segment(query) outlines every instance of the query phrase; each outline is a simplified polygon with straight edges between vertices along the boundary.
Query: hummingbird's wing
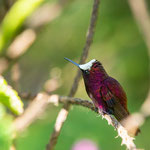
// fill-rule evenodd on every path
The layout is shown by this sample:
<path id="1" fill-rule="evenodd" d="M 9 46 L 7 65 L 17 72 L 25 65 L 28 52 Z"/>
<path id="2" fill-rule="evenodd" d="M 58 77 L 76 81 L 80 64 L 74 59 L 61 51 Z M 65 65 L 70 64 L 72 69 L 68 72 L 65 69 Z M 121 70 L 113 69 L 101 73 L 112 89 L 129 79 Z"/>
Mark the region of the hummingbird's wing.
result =
<path id="1" fill-rule="evenodd" d="M 127 100 L 126 95 L 123 89 L 119 83 L 114 79 L 110 77 L 106 79 L 105 79 L 103 83 L 103 85 L 100 90 L 100 93 L 103 99 L 106 103 L 106 104 L 108 107 L 108 111 L 111 110 L 112 110 L 114 115 L 119 121 L 123 119 L 129 115 L 129 113 L 127 109 Z"/>
<path id="2" fill-rule="evenodd" d="M 110 77 L 105 80 L 104 81 L 103 86 L 104 86 L 101 92 L 101 93 L 103 97 L 104 101 L 106 101 L 106 103 L 108 107 L 109 108 L 113 110 L 113 114 L 120 123 L 125 127 L 127 126 L 126 122 L 124 122 L 124 120 L 129 114 L 129 112 L 127 108 L 127 99 L 126 94 L 121 86 L 118 81 Z M 131 136 L 133 136 L 137 135 L 140 131 L 140 130 L 137 126 L 136 128 L 128 131 Z"/>
<path id="3" fill-rule="evenodd" d="M 108 89 L 108 93 L 112 93 L 108 95 L 111 95 L 112 96 L 114 101 L 118 100 L 120 103 L 124 108 L 125 109 L 127 110 L 127 99 L 126 94 L 123 89 L 121 85 L 120 85 L 118 81 L 113 78 L 110 77 L 108 78 L 105 80 L 104 79 L 104 84 L 107 88 Z"/>
<path id="4" fill-rule="evenodd" d="M 100 89 L 100 94 L 102 98 L 106 103 L 108 107 L 113 108 L 116 102 L 115 103 L 114 95 L 113 95 L 105 84 L 103 84 Z"/>

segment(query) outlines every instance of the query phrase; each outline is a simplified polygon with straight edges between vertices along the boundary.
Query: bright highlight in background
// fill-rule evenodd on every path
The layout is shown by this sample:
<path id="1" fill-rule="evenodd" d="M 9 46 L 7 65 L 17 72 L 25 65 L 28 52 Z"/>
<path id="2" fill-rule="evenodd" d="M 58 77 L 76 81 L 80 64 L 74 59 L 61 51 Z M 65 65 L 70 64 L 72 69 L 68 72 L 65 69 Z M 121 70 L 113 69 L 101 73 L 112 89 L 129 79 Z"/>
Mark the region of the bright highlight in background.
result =
<path id="1" fill-rule="evenodd" d="M 97 147 L 96 143 L 88 139 L 83 139 L 79 141 L 74 144 L 71 150 L 101 150 Z"/>

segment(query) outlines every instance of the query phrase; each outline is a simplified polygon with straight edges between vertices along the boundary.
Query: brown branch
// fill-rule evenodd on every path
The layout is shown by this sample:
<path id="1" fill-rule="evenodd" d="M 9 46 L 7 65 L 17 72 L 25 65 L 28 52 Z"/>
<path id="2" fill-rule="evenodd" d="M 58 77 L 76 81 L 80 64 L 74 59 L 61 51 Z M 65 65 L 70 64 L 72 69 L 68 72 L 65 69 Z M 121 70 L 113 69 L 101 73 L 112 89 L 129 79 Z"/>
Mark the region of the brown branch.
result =
<path id="1" fill-rule="evenodd" d="M 118 133 L 118 136 L 116 137 L 120 136 L 122 140 L 122 141 L 121 145 L 125 145 L 128 150 L 137 150 L 136 147 L 136 145 L 134 143 L 134 138 L 128 135 L 127 131 L 113 116 L 108 114 L 103 114 L 103 113 L 101 114 L 103 119 L 104 118 L 107 120 L 108 124 L 113 126 Z"/>
<path id="2" fill-rule="evenodd" d="M 29 25 L 31 25 L 32 29 L 31 30 L 29 26 L 19 35 L 18 35 L 8 48 L 7 52 L 3 58 L 0 58 L 0 74 L 4 73 L 5 72 L 16 63 L 18 59 L 19 58 L 25 53 L 34 42 L 36 39 L 38 31 L 37 28 L 41 27 L 57 18 L 61 13 L 63 9 L 67 3 L 68 0 L 59 0 L 59 2 L 57 3 L 52 4 L 48 5 L 43 5 L 42 8 L 43 9 L 39 8 L 38 13 L 39 13 L 36 18 L 32 17 L 30 21 L 28 21 Z M 35 100 L 30 107 L 30 104 L 28 109 L 27 107 L 27 112 L 29 111 L 30 113 L 30 109 L 34 106 L 34 102 L 36 102 Z M 19 122 L 18 127 L 25 128 L 25 127 L 26 126 L 22 127 L 21 122 Z M 38 116 L 40 112 L 37 108 L 37 113 L 33 115 L 37 116 L 36 115 Z M 9 2 L 11 0 L 4 0 L 5 3 L 5 1 Z M 43 104 L 42 107 L 45 107 L 44 103 L 40 102 Z M 24 117 L 28 117 L 30 116 L 26 116 L 26 114 L 25 112 Z M 18 86 L 17 82 L 14 82 L 16 86 L 17 84 Z M 30 122 L 27 122 L 26 125 L 27 127 L 27 124 Z M 4 16 L 1 16 L 0 14 L 0 18 Z M 29 119 L 34 119 L 34 117 Z M 31 20 L 32 22 L 32 23 L 30 22 Z M 40 20 L 41 22 L 38 21 Z M 18 120 L 20 119 L 19 117 Z M 48 17 L 47 15 L 48 13 Z M 32 24 L 33 22 L 33 26 Z M 12 64 L 13 61 L 13 65 Z M 38 108 L 40 109 L 40 107 Z M 46 8 L 48 9 L 45 9 Z"/>
<path id="3" fill-rule="evenodd" d="M 79 98 L 73 98 L 65 96 L 53 95 L 49 95 L 46 93 L 39 93 L 33 100 L 29 106 L 24 112 L 23 114 L 15 119 L 13 123 L 15 130 L 18 132 L 22 131 L 28 127 L 32 122 L 38 118 L 41 113 L 45 111 L 46 108 L 49 103 L 53 103 L 54 105 L 58 106 L 59 103 L 67 104 L 66 103 L 77 105 L 83 106 L 88 108 L 97 113 L 99 112 L 97 110 L 91 101 L 78 99 Z"/>
<path id="4" fill-rule="evenodd" d="M 27 109 L 23 115 L 15 120 L 14 125 L 15 127 L 16 125 L 16 130 L 20 131 L 26 128 L 31 122 L 37 118 L 40 113 L 39 114 L 39 109 L 44 111 L 48 103 L 52 103 L 57 104 L 60 102 L 60 103 L 64 103 L 66 107 L 67 106 L 70 106 L 70 104 L 75 104 L 83 106 L 88 108 L 98 113 L 97 109 L 94 106 L 92 102 L 75 98 L 65 97 L 59 97 L 58 95 L 46 96 L 48 95 L 42 96 L 43 95 L 38 95 L 38 97 L 40 96 L 41 98 L 36 98 L 36 99 L 34 104 L 41 107 L 37 109 L 33 109 L 33 108 L 37 108 L 32 104 L 31 106 L 33 107 L 31 109 Z M 99 112 L 102 116 L 104 118 L 108 121 L 108 123 L 112 125 L 117 130 L 118 134 L 122 139 L 122 144 L 125 144 L 128 149 L 131 150 L 136 150 L 136 147 L 133 141 L 133 138 L 128 135 L 126 129 L 124 129 L 116 119 L 110 115 L 106 114 L 104 115 L 103 113 Z M 54 135 L 57 135 L 52 137 L 57 139 L 53 139 L 54 141 L 53 146 L 55 146 L 58 137 L 62 126 L 67 116 L 68 112 L 66 109 L 62 109 L 59 114 L 60 114 L 58 118 L 57 119 L 55 126 L 55 132 L 59 133 Z M 133 114 L 134 118 L 137 116 L 142 118 L 144 115 L 144 118 L 150 115 L 150 112 L 144 110 L 148 110 L 150 109 L 146 107 L 149 107 L 150 101 L 150 95 L 149 93 L 147 100 L 143 105 L 141 109 L 142 115 L 141 114 Z M 76 77 L 73 85 L 74 85 L 71 90 L 70 95 L 74 95 L 77 89 L 80 76 L 81 76 L 79 72 L 78 71 L 78 75 Z M 84 54 L 83 52 L 82 56 L 83 56 L 81 60 L 79 61 L 82 63 L 85 63 L 83 62 L 81 62 L 82 60 L 86 61 L 84 59 L 83 57 L 86 56 L 85 59 L 86 59 L 88 52 L 88 51 Z M 90 43 L 88 48 L 88 46 L 83 49 L 89 49 L 90 45 L 91 45 Z M 141 124 L 142 126 L 143 121 L 141 118 L 140 126 Z M 33 112 L 31 116 L 31 112 L 28 110 L 32 110 Z M 31 117 L 26 117 L 29 115 Z M 135 120 L 140 120 L 139 118 Z M 92 40 L 88 40 L 90 41 L 92 42 Z M 144 35 L 146 33 L 145 31 Z M 42 99 L 42 101 L 39 100 Z M 131 126 L 133 125 L 131 124 L 130 124 Z M 39 104 L 40 101 L 40 106 Z M 87 38 L 88 39 L 88 35 Z M 69 107 L 68 108 L 69 111 Z"/>
<path id="5" fill-rule="evenodd" d="M 82 106 L 89 109 L 94 112 L 102 115 L 102 118 L 104 118 L 107 120 L 108 124 L 110 124 L 117 130 L 118 134 L 122 139 L 122 144 L 125 144 L 128 149 L 131 150 L 136 150 L 136 147 L 133 141 L 134 139 L 128 135 L 126 129 L 122 127 L 120 123 L 112 116 L 108 114 L 104 114 L 103 112 L 98 112 L 98 109 L 94 106 L 92 101 L 84 100 L 77 98 L 69 97 L 65 96 L 53 95 L 49 95 L 45 93 L 39 93 L 35 99 L 33 101 L 30 106 L 30 107 L 27 108 L 22 116 L 18 117 L 13 123 L 14 127 L 18 132 L 22 131 L 28 127 L 33 121 L 37 119 L 40 114 L 44 111 L 49 103 L 54 103 L 52 104 L 57 105 L 60 103 L 66 104 L 67 103 L 75 105 Z M 61 119 L 59 117 L 56 125 L 55 123 L 55 127 L 57 131 L 58 130 L 60 129 L 60 123 Z M 64 112 L 63 108 L 61 111 L 61 114 L 65 113 Z"/>
<path id="6" fill-rule="evenodd" d="M 80 64 L 84 63 L 88 55 L 89 50 L 93 40 L 94 32 L 96 26 L 96 22 L 98 17 L 98 13 L 100 0 L 94 0 L 93 8 L 90 23 L 90 25 L 88 29 L 86 40 L 85 47 L 83 48 L 83 52 L 80 59 Z M 53 150 L 57 142 L 58 137 L 60 133 L 64 123 L 68 115 L 68 112 L 70 108 L 70 104 L 68 103 L 66 103 L 60 111 L 58 115 L 56 120 L 54 129 L 49 142 L 46 148 L 48 150 Z M 77 90 L 79 81 L 81 76 L 81 72 L 78 70 L 76 77 L 75 76 L 74 82 L 70 91 L 69 96 L 73 97 L 75 94 Z M 56 125 L 59 124 L 59 126 Z"/>
<path id="7" fill-rule="evenodd" d="M 20 132 L 21 131 L 22 131 L 30 125 L 33 121 L 37 119 L 42 112 L 44 112 L 44 110 L 45 110 L 48 103 L 47 101 L 48 99 L 48 95 L 44 93 L 39 93 L 33 100 L 30 105 L 26 108 L 23 114 L 15 119 L 13 123 L 13 125 L 16 131 Z"/>
<path id="8" fill-rule="evenodd" d="M 90 24 L 87 34 L 85 46 L 84 46 L 82 55 L 81 56 L 79 64 L 81 64 L 85 63 L 86 59 L 87 59 L 90 47 L 93 41 L 95 26 L 96 28 L 96 23 L 98 16 L 98 12 L 100 0 L 95 0 L 94 2 L 92 15 L 91 18 Z M 81 76 L 81 72 L 82 71 L 78 70 L 77 74 L 74 80 L 73 85 L 70 91 L 69 96 L 74 96 L 77 90 L 79 81 Z"/>

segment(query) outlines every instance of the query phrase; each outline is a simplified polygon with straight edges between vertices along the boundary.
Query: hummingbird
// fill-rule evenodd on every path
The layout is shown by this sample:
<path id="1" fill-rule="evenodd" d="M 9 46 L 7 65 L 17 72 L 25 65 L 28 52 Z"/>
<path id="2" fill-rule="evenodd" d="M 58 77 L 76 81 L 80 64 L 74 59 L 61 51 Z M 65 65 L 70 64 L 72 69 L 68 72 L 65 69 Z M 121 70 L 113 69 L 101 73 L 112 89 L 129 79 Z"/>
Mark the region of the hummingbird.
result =
<path id="1" fill-rule="evenodd" d="M 88 95 L 92 100 L 96 108 L 105 114 L 107 113 L 108 114 L 114 115 L 117 120 L 124 126 L 123 121 L 126 117 L 127 118 L 130 114 L 127 107 L 127 97 L 125 92 L 123 88 L 117 80 L 109 76 L 102 65 L 101 62 L 95 59 L 93 59 L 87 63 L 83 64 L 79 64 L 67 58 L 64 58 L 67 60 L 72 63 L 76 66 L 81 70 L 84 81 L 86 91 Z M 137 130 L 133 133 L 129 134 L 133 136 L 139 134 L 137 133 L 141 131 L 139 129 L 135 129 Z"/>

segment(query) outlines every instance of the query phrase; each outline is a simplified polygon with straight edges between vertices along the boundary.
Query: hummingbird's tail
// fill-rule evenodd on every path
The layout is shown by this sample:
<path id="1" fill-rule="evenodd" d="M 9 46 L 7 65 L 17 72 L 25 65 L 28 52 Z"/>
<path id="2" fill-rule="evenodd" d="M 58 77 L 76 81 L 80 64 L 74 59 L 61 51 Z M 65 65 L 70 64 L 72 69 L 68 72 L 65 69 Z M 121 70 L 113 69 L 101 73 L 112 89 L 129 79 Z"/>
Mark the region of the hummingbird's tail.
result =
<path id="1" fill-rule="evenodd" d="M 137 136 L 139 132 L 140 133 L 141 132 L 139 128 L 139 127 L 132 123 L 131 116 L 128 110 L 127 110 L 118 103 L 118 104 L 115 105 L 114 109 L 114 113 L 113 113 L 115 117 L 121 124 L 128 132 L 129 135 L 132 136 Z"/>

